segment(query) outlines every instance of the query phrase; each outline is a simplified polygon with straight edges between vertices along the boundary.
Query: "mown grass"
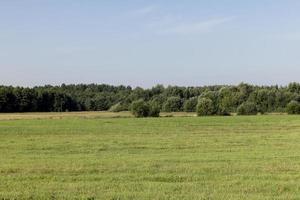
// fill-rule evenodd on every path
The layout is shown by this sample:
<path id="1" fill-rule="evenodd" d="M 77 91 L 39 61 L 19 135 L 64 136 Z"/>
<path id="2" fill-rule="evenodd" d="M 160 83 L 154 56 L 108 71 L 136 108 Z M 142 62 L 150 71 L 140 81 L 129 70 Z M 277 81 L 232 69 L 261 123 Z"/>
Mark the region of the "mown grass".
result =
<path id="1" fill-rule="evenodd" d="M 110 118 L 74 116 L 70 115 L 57 118 L 45 118 L 41 117 L 23 118 L 0 117 L 0 199 L 142 199 L 282 199 L 300 199 L 300 116 L 277 115 L 271 116 L 195 117 L 170 117 L 141 119 L 131 118 Z"/>

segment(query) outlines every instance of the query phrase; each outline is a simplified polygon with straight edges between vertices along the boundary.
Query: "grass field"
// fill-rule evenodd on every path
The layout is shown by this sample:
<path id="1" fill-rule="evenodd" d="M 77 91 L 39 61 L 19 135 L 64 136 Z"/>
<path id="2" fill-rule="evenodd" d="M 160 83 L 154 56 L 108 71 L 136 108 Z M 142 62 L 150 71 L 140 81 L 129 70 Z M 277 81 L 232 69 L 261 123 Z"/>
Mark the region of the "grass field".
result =
<path id="1" fill-rule="evenodd" d="M 300 116 L 276 115 L 237 117 L 181 117 L 185 116 L 140 119 L 132 118 L 127 112 L 120 115 L 104 113 L 67 113 L 63 114 L 0 114 L 0 199 L 109 199 L 113 200 L 134 199 L 187 199 L 300 199 Z"/>

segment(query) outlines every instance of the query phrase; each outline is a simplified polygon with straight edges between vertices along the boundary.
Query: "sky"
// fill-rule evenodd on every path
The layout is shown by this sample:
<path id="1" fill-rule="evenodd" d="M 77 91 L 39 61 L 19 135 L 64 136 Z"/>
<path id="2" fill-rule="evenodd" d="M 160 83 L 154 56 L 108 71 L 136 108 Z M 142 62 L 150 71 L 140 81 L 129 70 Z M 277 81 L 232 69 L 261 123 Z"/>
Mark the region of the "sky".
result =
<path id="1" fill-rule="evenodd" d="M 82 83 L 103 83 L 115 85 L 124 85 L 139 86 L 147 88 L 158 84 L 188 86 L 195 86 L 221 84 L 237 84 L 241 82 L 262 85 L 284 85 L 294 81 L 300 81 L 300 0 L 253 0 L 249 1 L 233 0 L 111 0 L 0 0 L 0 85 L 33 86 L 50 84 L 54 85 Z"/>

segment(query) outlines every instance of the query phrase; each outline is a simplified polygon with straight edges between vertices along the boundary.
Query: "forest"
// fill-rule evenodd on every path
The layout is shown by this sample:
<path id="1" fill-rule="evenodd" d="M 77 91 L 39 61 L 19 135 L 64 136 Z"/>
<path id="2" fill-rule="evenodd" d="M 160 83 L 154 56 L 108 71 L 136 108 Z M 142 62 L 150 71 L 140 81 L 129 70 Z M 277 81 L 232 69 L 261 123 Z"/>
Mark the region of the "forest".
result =
<path id="1" fill-rule="evenodd" d="M 139 107 L 139 104 L 148 105 L 155 108 L 155 112 L 196 112 L 200 115 L 227 115 L 231 113 L 248 114 L 280 112 L 287 112 L 291 114 L 300 114 L 300 84 L 295 82 L 285 86 L 259 86 L 242 83 L 238 85 L 224 85 L 193 87 L 186 87 L 157 85 L 149 89 L 144 89 L 140 87 L 133 88 L 129 86 L 115 86 L 104 84 L 75 84 L 55 86 L 48 85 L 29 88 L 29 87 L 0 86 L 0 112 L 57 112 L 80 111 L 108 111 L 117 112 L 130 110 L 134 107 Z"/>

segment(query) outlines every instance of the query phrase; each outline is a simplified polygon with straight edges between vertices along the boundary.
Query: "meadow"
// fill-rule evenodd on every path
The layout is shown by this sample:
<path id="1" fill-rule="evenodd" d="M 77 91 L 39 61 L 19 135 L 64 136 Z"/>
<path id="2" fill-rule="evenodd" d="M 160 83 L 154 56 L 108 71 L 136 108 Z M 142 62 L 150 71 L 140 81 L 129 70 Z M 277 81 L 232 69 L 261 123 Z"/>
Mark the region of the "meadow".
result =
<path id="1" fill-rule="evenodd" d="M 195 117 L 191 114 L 187 115 L 183 113 L 176 114 L 172 117 L 166 114 L 159 118 L 132 118 L 129 113 L 116 113 L 89 112 L 84 113 L 58 113 L 0 114 L 0 199 L 99 199 L 120 200 L 137 199 L 142 200 L 187 199 L 300 199 L 300 116 L 278 115 L 215 117 Z"/>

